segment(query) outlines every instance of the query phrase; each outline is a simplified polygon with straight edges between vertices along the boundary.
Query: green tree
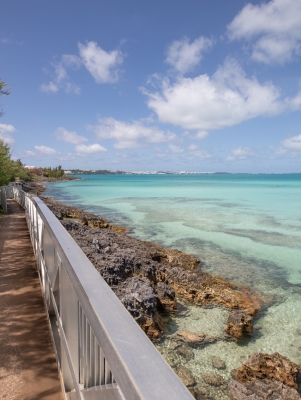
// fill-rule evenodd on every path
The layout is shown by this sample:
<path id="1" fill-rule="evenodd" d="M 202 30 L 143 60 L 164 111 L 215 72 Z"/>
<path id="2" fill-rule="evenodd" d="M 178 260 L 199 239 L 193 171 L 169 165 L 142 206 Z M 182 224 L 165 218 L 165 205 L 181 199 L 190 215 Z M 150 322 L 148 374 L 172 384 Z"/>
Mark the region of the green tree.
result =
<path id="1" fill-rule="evenodd" d="M 27 180 L 31 179 L 29 172 L 25 169 L 20 159 L 16 161 L 11 159 L 10 147 L 0 137 L 0 186 L 6 185 L 10 182 L 15 180 L 16 177 L 19 177 L 20 179 Z M 0 95 L 8 95 L 10 94 L 9 90 L 5 89 L 8 84 L 0 79 Z M 0 117 L 3 117 L 3 112 L 0 108 Z"/>
<path id="2" fill-rule="evenodd" d="M 60 165 L 57 167 L 53 168 L 49 167 L 47 168 L 43 168 L 43 175 L 50 178 L 59 178 L 63 176 L 64 175 L 64 171 Z"/>
<path id="3" fill-rule="evenodd" d="M 9 95 L 10 93 L 10 91 L 5 89 L 6 86 L 8 86 L 6 82 L 2 81 L 0 77 L 0 96 L 3 95 Z M 0 117 L 2 117 L 4 113 L 2 109 L 0 109 Z"/>
<path id="4" fill-rule="evenodd" d="M 16 177 L 18 177 L 23 180 L 30 180 L 31 178 L 30 174 L 24 167 L 20 159 L 15 161 L 11 159 L 10 149 L 9 145 L 5 143 L 1 138 L 0 141 L 0 186 L 6 185 L 10 182 L 14 181 Z"/>
<path id="5" fill-rule="evenodd" d="M 0 186 L 6 185 L 9 181 L 10 154 L 9 147 L 1 138 L 0 141 Z"/>

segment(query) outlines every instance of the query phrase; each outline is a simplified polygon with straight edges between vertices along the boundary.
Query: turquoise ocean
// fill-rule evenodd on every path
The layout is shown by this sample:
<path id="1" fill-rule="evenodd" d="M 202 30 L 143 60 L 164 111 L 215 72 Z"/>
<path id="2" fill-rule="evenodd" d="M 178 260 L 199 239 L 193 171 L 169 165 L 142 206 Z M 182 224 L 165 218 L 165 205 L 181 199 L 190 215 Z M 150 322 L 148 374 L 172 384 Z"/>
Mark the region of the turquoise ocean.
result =
<path id="1" fill-rule="evenodd" d="M 199 349 L 194 349 L 194 358 L 184 364 L 197 379 L 204 373 L 216 372 L 228 380 L 232 368 L 236 368 L 251 354 L 257 351 L 269 353 L 278 352 L 301 365 L 301 174 L 227 174 L 179 175 L 78 175 L 82 179 L 48 184 L 45 194 L 65 203 L 107 218 L 113 223 L 130 228 L 130 234 L 140 239 L 156 242 L 165 247 L 176 248 L 201 258 L 201 269 L 235 284 L 255 290 L 266 300 L 265 305 L 254 320 L 254 335 L 240 343 L 220 341 Z M 221 335 L 225 327 L 229 312 L 221 307 L 204 308 L 186 304 L 180 300 L 179 315 L 173 319 L 167 329 L 169 334 L 183 329 L 215 336 Z M 171 342 L 167 339 L 157 346 L 169 362 L 171 355 L 170 346 Z M 212 367 L 212 359 L 216 355 L 226 363 L 226 369 L 218 371 Z M 214 399 L 227 399 L 227 394 L 222 389 L 216 388 L 210 392 Z"/>

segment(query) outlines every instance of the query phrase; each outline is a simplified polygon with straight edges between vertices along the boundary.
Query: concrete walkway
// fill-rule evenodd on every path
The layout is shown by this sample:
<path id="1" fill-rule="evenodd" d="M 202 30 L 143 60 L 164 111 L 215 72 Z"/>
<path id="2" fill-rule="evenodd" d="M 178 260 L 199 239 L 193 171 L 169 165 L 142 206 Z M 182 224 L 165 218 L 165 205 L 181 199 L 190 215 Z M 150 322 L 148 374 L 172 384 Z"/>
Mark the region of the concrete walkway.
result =
<path id="1" fill-rule="evenodd" d="M 43 301 L 31 243 L 25 218 L 24 210 L 12 200 L 8 200 L 9 211 L 7 215 L 0 217 L 0 399 L 11 400 L 63 400 L 58 371 Z"/>

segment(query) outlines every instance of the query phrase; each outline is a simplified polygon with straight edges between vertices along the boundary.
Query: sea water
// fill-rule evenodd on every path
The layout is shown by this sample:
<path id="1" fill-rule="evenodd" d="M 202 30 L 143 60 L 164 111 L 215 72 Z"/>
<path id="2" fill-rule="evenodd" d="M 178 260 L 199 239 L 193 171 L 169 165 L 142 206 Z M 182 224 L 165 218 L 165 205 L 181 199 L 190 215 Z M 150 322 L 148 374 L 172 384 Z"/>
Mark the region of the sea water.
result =
<path id="1" fill-rule="evenodd" d="M 251 354 L 258 351 L 268 353 L 278 352 L 301 365 L 301 174 L 234 174 L 180 175 L 79 175 L 83 179 L 48 184 L 47 195 L 68 204 L 80 207 L 87 211 L 106 217 L 113 223 L 130 228 L 130 234 L 140 239 L 156 242 L 166 247 L 175 248 L 194 255 L 201 259 L 200 269 L 242 287 L 247 287 L 257 292 L 265 305 L 254 319 L 254 336 L 239 343 L 219 341 L 202 348 L 194 349 L 194 359 L 187 362 L 180 357 L 176 360 L 191 370 L 199 385 L 212 398 L 219 400 L 229 398 L 224 387 L 211 387 L 202 380 L 203 373 L 217 373 L 228 380 L 232 369 L 237 367 Z M 166 328 L 169 335 L 183 329 L 215 336 L 222 335 L 230 312 L 221 307 L 204 308 L 187 304 L 179 299 L 179 313 Z M 157 346 L 165 358 L 170 361 L 172 341 L 167 339 Z M 217 371 L 212 365 L 212 359 L 216 355 L 226 363 L 226 369 Z"/>

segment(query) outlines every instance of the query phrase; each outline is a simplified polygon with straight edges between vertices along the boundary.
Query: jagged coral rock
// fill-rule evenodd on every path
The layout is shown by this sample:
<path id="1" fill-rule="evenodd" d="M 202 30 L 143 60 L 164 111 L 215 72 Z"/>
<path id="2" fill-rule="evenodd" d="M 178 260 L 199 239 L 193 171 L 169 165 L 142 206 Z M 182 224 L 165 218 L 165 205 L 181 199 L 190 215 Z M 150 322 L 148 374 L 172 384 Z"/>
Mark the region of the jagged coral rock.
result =
<path id="1" fill-rule="evenodd" d="M 242 364 L 242 366 L 232 372 L 233 378 L 242 383 L 258 379 L 272 379 L 277 380 L 290 387 L 296 389 L 298 388 L 297 379 L 300 367 L 296 364 L 292 362 L 287 358 L 277 353 L 269 354 L 259 353 L 250 354 L 249 358 Z"/>
<path id="2" fill-rule="evenodd" d="M 232 336 L 237 338 L 241 338 L 247 335 L 252 335 L 253 331 L 253 326 L 252 322 L 253 320 L 253 315 L 248 314 L 248 310 L 235 310 L 230 313 L 227 323 L 227 326 L 225 330 L 226 333 Z"/>
<path id="3" fill-rule="evenodd" d="M 301 399 L 297 391 L 300 378 L 300 366 L 292 362 L 287 358 L 277 353 L 272 354 L 254 353 L 243 363 L 241 367 L 232 371 L 233 380 L 229 385 L 231 400 L 281 400 L 294 400 Z"/>
<path id="4" fill-rule="evenodd" d="M 158 338 L 160 331 L 158 324 L 156 324 L 157 296 L 153 286 L 149 280 L 145 278 L 133 277 L 128 279 L 117 287 L 115 293 L 125 307 L 148 335 L 154 339 Z"/>
<path id="5" fill-rule="evenodd" d="M 158 282 L 156 289 L 158 297 L 158 309 L 169 312 L 175 312 L 177 309 L 176 301 L 175 296 L 175 291 L 168 285 L 166 283 Z"/>

